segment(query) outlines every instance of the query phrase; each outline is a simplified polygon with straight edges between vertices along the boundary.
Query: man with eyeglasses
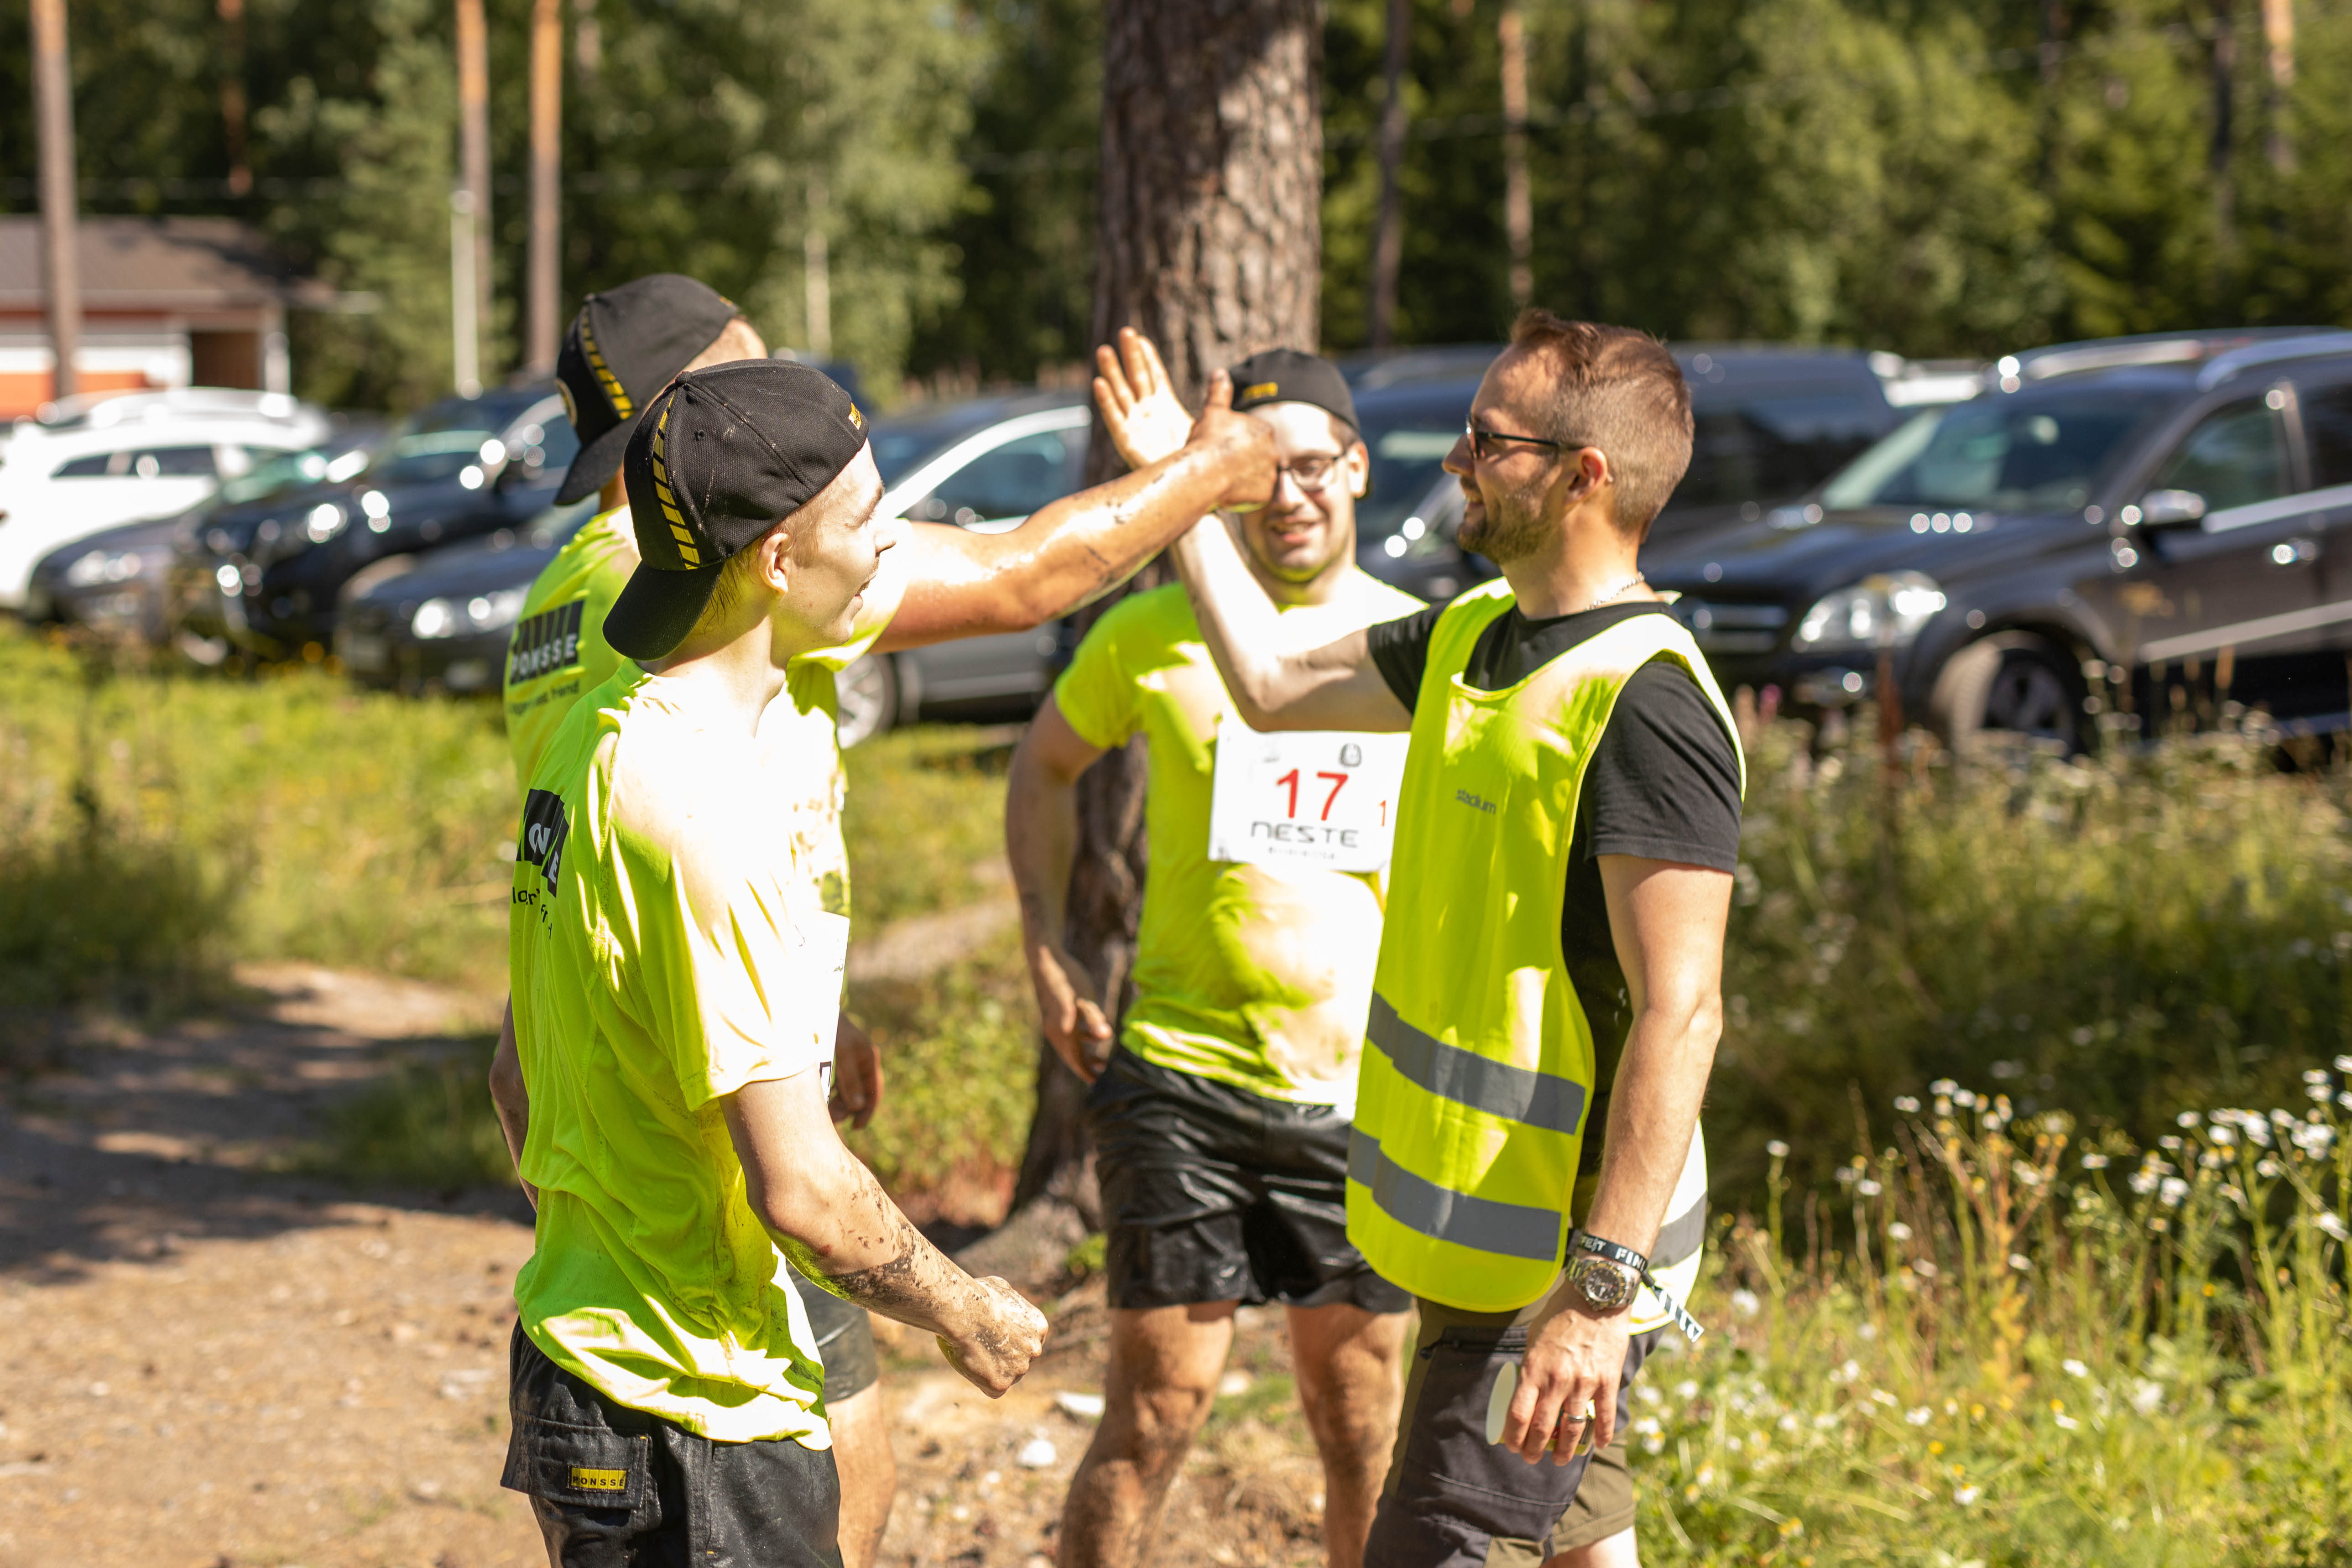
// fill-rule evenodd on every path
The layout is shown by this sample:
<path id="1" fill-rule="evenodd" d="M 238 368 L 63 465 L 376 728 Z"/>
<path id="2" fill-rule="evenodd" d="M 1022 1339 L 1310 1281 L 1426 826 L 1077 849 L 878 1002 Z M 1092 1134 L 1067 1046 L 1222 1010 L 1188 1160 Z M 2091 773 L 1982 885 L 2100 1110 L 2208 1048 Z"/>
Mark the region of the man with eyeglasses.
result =
<path id="1" fill-rule="evenodd" d="M 1070 1488 L 1056 1546 L 1061 1568 L 1136 1563 L 1145 1553 L 1169 1489 L 1217 1393 L 1241 1303 L 1285 1305 L 1300 1399 L 1325 1467 L 1324 1534 L 1333 1565 L 1359 1563 L 1393 1434 L 1406 1295 L 1372 1274 L 1343 1233 L 1349 1116 L 1381 916 L 1385 838 L 1402 750 L 1392 735 L 1265 736 L 1243 727 L 1206 652 L 1182 586 L 1171 584 L 1126 599 L 1091 629 L 1014 753 L 1008 792 L 1007 843 L 1045 1034 L 1091 1089 L 1087 1106 L 1106 1214 L 1111 1335 L 1104 1418 Z M 1278 349 L 1233 366 L 1234 403 L 1272 428 L 1280 477 L 1269 504 L 1238 516 L 1244 562 L 1287 643 L 1312 647 L 1421 607 L 1355 566 L 1355 502 L 1368 489 L 1369 458 L 1346 380 L 1321 358 Z M 1148 742 L 1148 869 L 1130 1004 L 1115 1045 L 1103 977 L 1088 974 L 1063 946 L 1065 902 L 1076 835 L 1076 782 L 1096 760 L 1140 733 Z M 1122 454 L 1139 466 L 1163 456 L 1186 425 L 1148 344 L 1132 380 L 1106 354 L 1097 396 L 1167 414 L 1156 432 L 1144 418 L 1114 418 Z"/>
<path id="2" fill-rule="evenodd" d="M 1244 717 L 1254 728 L 1408 731 L 1409 746 L 1349 1166 L 1349 1236 L 1380 1273 L 1417 1297 L 1420 1318 L 1397 1446 L 1365 1556 L 1381 1568 L 1470 1568 L 1498 1562 L 1620 1568 L 1637 1563 L 1625 1446 L 1630 1384 L 1669 1322 L 1697 1337 L 1680 1300 L 1695 1283 L 1706 1220 L 1706 1167 L 1696 1121 L 1720 1027 L 1719 963 L 1738 851 L 1744 768 L 1735 722 L 1701 655 L 1637 568 L 1641 540 L 1686 468 L 1693 437 L 1687 389 L 1671 355 L 1644 333 L 1528 311 L 1485 376 L 1446 467 L 1464 485 L 1463 546 L 1492 559 L 1503 575 L 1443 605 L 1300 651 L 1223 529 L 1198 526 L 1176 549 L 1205 640 Z"/>

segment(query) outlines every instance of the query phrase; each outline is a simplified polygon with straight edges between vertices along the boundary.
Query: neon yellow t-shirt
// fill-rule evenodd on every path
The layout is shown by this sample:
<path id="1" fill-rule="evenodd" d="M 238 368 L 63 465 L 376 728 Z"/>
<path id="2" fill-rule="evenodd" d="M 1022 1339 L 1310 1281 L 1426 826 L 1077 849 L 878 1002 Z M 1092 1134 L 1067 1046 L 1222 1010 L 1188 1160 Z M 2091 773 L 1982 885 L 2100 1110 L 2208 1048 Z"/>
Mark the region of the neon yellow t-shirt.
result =
<path id="1" fill-rule="evenodd" d="M 637 563 L 629 508 L 625 505 L 593 517 L 577 531 L 533 582 L 510 637 L 502 679 L 502 695 L 510 749 L 515 758 L 519 784 L 527 784 L 537 761 L 581 694 L 599 688 L 623 659 L 604 640 L 602 625 Z"/>
<path id="2" fill-rule="evenodd" d="M 594 691 L 626 661 L 604 639 L 602 624 L 638 562 L 630 510 L 625 505 L 590 519 L 534 581 L 510 644 L 505 690 L 509 738 L 520 782 L 526 784 L 581 691 Z M 846 782 L 839 753 L 836 673 L 867 651 L 889 624 L 904 596 L 905 578 L 895 550 L 885 554 L 851 635 L 841 645 L 799 656 L 788 668 L 786 687 L 763 716 L 759 735 L 771 752 L 772 806 L 792 823 L 796 859 L 820 888 L 826 910 L 845 916 L 849 911 L 849 871 L 839 820 Z"/>
<path id="3" fill-rule="evenodd" d="M 672 682 L 627 665 L 573 706 L 532 776 L 524 808 L 509 921 L 514 1027 L 532 1106 L 521 1173 L 541 1190 L 534 1253 L 516 1279 L 523 1330 L 548 1357 L 623 1405 L 653 1413 L 716 1441 L 791 1438 L 824 1448 L 821 1359 L 781 1255 L 750 1205 L 719 1100 L 752 1081 L 789 1078 L 831 1059 L 848 921 L 819 907 L 815 879 L 772 809 L 772 747 L 704 724 Z"/>
<path id="4" fill-rule="evenodd" d="M 1136 998 L 1123 1023 L 1122 1043 L 1142 1059 L 1269 1098 L 1301 1104 L 1350 1105 L 1380 940 L 1381 877 L 1208 859 L 1217 727 L 1241 722 L 1207 651 L 1185 591 L 1175 584 L 1130 597 L 1109 611 L 1085 638 L 1055 689 L 1055 700 L 1074 731 L 1090 744 L 1109 750 L 1140 731 L 1148 743 L 1147 824 L 1150 855 L 1135 971 Z M 1352 568 L 1333 603 L 1284 608 L 1285 633 L 1311 647 L 1423 608 L 1422 602 Z"/>

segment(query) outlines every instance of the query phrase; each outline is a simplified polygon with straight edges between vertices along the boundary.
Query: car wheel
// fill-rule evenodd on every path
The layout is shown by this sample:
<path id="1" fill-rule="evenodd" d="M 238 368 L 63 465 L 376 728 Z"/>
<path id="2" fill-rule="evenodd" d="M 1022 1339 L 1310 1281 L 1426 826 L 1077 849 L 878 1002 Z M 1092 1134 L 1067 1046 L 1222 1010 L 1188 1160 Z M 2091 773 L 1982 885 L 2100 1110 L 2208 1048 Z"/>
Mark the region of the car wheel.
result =
<path id="1" fill-rule="evenodd" d="M 2075 661 L 2044 637 L 2014 631 L 1989 637 L 1960 649 L 1939 672 L 1930 700 L 1930 723 L 1952 751 L 1965 752 L 2005 738 L 2057 742 L 2069 756 L 2085 749 L 2082 679 Z"/>
<path id="2" fill-rule="evenodd" d="M 836 674 L 838 743 L 845 749 L 892 728 L 898 714 L 898 683 L 894 660 L 888 656 L 869 653 L 860 657 Z"/>

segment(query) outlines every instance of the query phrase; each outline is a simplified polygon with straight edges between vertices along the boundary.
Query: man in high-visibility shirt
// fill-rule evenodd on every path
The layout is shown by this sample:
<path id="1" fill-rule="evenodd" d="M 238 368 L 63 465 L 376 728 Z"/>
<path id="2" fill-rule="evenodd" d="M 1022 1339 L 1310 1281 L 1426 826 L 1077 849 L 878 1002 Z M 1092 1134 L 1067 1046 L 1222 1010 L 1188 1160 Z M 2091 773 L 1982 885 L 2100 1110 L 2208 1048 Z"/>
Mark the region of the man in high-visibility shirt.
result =
<path id="1" fill-rule="evenodd" d="M 794 839 L 795 857 L 829 913 L 850 914 L 849 867 L 839 819 L 845 783 L 837 743 L 835 674 L 864 652 L 1027 628 L 1075 608 L 1120 582 L 1212 505 L 1265 489 L 1272 452 L 1262 425 L 1226 414 L 1150 468 L 1053 503 L 1008 532 L 985 536 L 946 525 L 891 523 L 899 532 L 845 639 L 797 654 L 761 725 L 761 742 L 772 752 L 770 810 Z M 619 471 L 629 435 L 661 388 L 685 371 L 766 355 L 763 342 L 730 301 L 697 280 L 661 273 L 587 297 L 559 353 L 558 379 L 582 446 L 558 497 L 573 500 L 602 489 L 603 509 L 575 533 L 533 584 L 510 640 L 505 692 L 510 742 L 525 781 L 580 694 L 593 690 L 624 662 L 604 636 L 604 618 L 640 559 Z M 848 1568 L 865 1568 L 878 1547 L 895 1491 L 896 1468 L 880 1405 L 878 1360 L 866 1315 L 803 1280 L 801 1289 L 825 1361 L 825 1407 L 843 1480 L 842 1550 Z M 845 1013 L 840 1020 L 833 1111 L 862 1127 L 878 1106 L 883 1077 L 869 1041 Z M 530 1099 L 509 1022 L 493 1063 L 490 1086 L 512 1150 L 523 1148 Z"/>
<path id="2" fill-rule="evenodd" d="M 1622 1454 L 1629 1384 L 1667 1321 L 1697 1331 L 1677 1300 L 1694 1281 L 1705 1220 L 1705 1164 L 1696 1124 L 1720 1026 L 1720 953 L 1737 857 L 1743 763 L 1732 717 L 1698 649 L 1644 583 L 1635 561 L 1643 534 L 1687 466 L 1692 429 L 1687 389 L 1671 355 L 1643 333 L 1528 312 L 1483 380 L 1447 467 L 1465 489 L 1461 543 L 1494 560 L 1503 577 L 1439 607 L 1294 653 L 1258 584 L 1222 528 L 1197 528 L 1177 550 L 1207 644 L 1252 727 L 1406 731 L 1411 735 L 1349 1162 L 1349 1234 L 1378 1271 L 1418 1297 L 1421 1319 L 1396 1450 L 1365 1558 L 1381 1568 L 1449 1568 L 1549 1558 L 1581 1568 L 1634 1563 L 1633 1497 Z"/>
<path id="3" fill-rule="evenodd" d="M 840 386 L 807 366 L 756 361 L 689 373 L 658 393 L 626 448 L 641 563 L 609 611 L 610 644 L 635 658 L 572 706 L 528 782 L 510 910 L 511 1006 L 522 1062 L 535 1090 L 520 1165 L 539 1195 L 533 1254 L 517 1275 L 505 1486 L 529 1496 L 553 1568 L 698 1563 L 840 1568 L 838 1482 L 822 1405 L 825 1371 L 801 1296 L 784 1281 L 784 1252 L 837 1298 L 933 1332 L 959 1372 L 993 1396 L 1019 1379 L 1043 1344 L 1045 1319 L 1003 1279 L 972 1279 L 924 1240 L 838 1137 L 826 1109 L 849 921 L 824 908 L 791 826 L 772 812 L 774 753 L 760 732 L 793 656 L 843 638 L 895 540 L 861 414 Z"/>
<path id="4" fill-rule="evenodd" d="M 1106 1214 L 1111 1334 L 1105 1415 L 1072 1482 L 1055 1545 L 1061 1568 L 1125 1567 L 1143 1557 L 1170 1487 L 1214 1399 L 1240 1303 L 1283 1303 L 1300 1400 L 1325 1468 L 1324 1533 L 1333 1568 L 1360 1563 L 1392 1436 L 1406 1294 L 1375 1276 L 1344 1236 L 1349 1123 L 1381 920 L 1384 846 L 1378 813 L 1403 760 L 1393 736 L 1255 736 L 1242 726 L 1202 643 L 1183 587 L 1173 584 L 1126 599 L 1092 627 L 1015 752 L 1007 785 L 1007 847 L 1045 1036 L 1091 1089 L 1087 1106 Z M 1240 519 L 1249 571 L 1281 607 L 1283 635 L 1309 647 L 1422 606 L 1355 566 L 1355 501 L 1369 484 L 1369 458 L 1346 380 L 1328 361 L 1277 349 L 1234 367 L 1234 404 L 1273 428 L 1282 477 L 1269 503 Z M 1114 1049 L 1100 986 L 1063 948 L 1065 897 L 1074 858 L 1076 780 L 1097 758 L 1139 733 L 1148 741 L 1148 868 L 1131 1003 Z"/>

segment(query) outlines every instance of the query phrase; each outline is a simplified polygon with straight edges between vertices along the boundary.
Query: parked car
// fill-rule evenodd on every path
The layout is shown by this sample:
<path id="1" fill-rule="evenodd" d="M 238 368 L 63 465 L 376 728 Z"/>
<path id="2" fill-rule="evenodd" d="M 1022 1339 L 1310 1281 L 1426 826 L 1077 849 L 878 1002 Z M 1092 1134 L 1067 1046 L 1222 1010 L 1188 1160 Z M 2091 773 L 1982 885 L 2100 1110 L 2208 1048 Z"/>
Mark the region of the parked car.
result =
<path id="1" fill-rule="evenodd" d="M 85 626 L 109 637 L 159 645 L 173 638 L 181 620 L 176 595 L 180 563 L 193 552 L 206 521 L 224 510 L 293 486 L 313 482 L 341 464 L 353 468 L 364 460 L 369 430 L 347 426 L 335 444 L 269 457 L 242 475 L 224 480 L 204 503 L 176 516 L 127 524 L 88 536 L 51 551 L 33 567 L 21 613 L 27 621 Z M 202 663 L 217 663 L 228 651 L 226 640 L 182 638 L 184 647 Z"/>
<path id="2" fill-rule="evenodd" d="M 1653 524 L 1643 560 L 1671 553 L 1679 543 L 1755 521 L 1776 502 L 1800 498 L 1902 421 L 1903 412 L 1890 395 L 1914 406 L 1973 390 L 1974 383 L 1946 372 L 1926 374 L 1895 355 L 1853 351 L 1701 345 L 1675 349 L 1692 393 L 1695 432 L 1691 468 Z M 1358 382 L 1357 403 L 1373 459 L 1372 492 L 1359 507 L 1359 563 L 1383 580 L 1433 602 L 1496 574 L 1490 563 L 1462 552 L 1455 541 L 1463 510 L 1459 481 L 1442 473 L 1442 460 L 1461 431 L 1486 362 L 1463 366 L 1477 351 L 1430 351 L 1430 373 L 1415 374 L 1412 359 L 1385 362 Z"/>
<path id="3" fill-rule="evenodd" d="M 355 575 L 346 586 L 335 622 L 333 651 L 345 670 L 361 684 L 411 692 L 443 690 L 461 694 L 499 690 L 509 637 L 532 583 L 564 543 L 597 509 L 593 497 L 562 508 L 549 509 L 522 530 L 506 530 L 427 552 L 384 557 Z"/>
<path id="4" fill-rule="evenodd" d="M 182 570 L 192 587 L 188 628 L 200 637 L 218 636 L 263 657 L 287 657 L 310 645 L 331 646 L 336 605 L 344 585 L 373 563 L 457 541 L 528 529 L 546 510 L 578 444 L 552 386 L 541 384 L 444 400 L 410 417 L 362 466 L 224 511 L 206 522 Z"/>
<path id="5" fill-rule="evenodd" d="M 278 454 L 308 448 L 327 438 L 331 422 L 323 411 L 282 395 L 197 389 L 189 392 L 128 395 L 101 400 L 70 399 L 46 422 L 18 421 L 0 451 L 0 607 L 21 610 L 34 564 L 57 548 L 128 522 L 179 514 L 205 500 L 225 478 L 235 478 Z"/>
<path id="6" fill-rule="evenodd" d="M 1653 584 L 1681 591 L 1677 609 L 1726 685 L 1777 691 L 1785 707 L 1815 716 L 1887 696 L 1958 746 L 2000 731 L 2079 750 L 2106 729 L 2134 735 L 2171 719 L 2225 722 L 2257 708 L 2291 731 L 2340 730 L 2347 720 L 2347 656 L 2352 653 L 2352 331 L 2288 329 L 2138 337 L 2065 344 L 2000 360 L 1979 399 L 1918 413 L 1799 503 L 1647 564 Z"/>
<path id="7" fill-rule="evenodd" d="M 167 579 L 184 536 L 184 518 L 168 518 L 134 522 L 102 531 L 53 551 L 37 562 L 31 572 L 21 613 L 29 623 L 55 622 L 86 626 L 119 640 L 162 644 L 172 629 Z"/>

